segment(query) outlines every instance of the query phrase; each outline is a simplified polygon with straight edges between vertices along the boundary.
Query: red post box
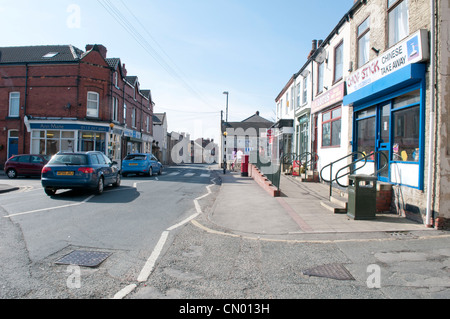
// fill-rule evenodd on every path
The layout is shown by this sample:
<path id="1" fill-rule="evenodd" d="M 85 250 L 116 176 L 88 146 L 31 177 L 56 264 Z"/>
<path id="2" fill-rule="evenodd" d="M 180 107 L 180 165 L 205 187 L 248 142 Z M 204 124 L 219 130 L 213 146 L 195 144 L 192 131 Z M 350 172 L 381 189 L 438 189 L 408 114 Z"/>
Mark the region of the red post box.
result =
<path id="1" fill-rule="evenodd" d="M 249 159 L 249 155 L 242 155 L 241 158 L 241 176 L 248 177 L 248 169 Z"/>

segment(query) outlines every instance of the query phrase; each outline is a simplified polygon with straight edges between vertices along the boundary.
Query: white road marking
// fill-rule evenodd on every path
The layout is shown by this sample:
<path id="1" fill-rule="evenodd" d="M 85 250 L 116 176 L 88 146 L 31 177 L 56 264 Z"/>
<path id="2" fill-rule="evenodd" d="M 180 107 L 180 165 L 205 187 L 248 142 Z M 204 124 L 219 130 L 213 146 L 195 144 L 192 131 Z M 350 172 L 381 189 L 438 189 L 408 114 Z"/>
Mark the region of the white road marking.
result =
<path id="1" fill-rule="evenodd" d="M 81 202 L 64 205 L 54 207 L 38 209 L 36 210 L 29 211 L 13 214 L 11 214 L 3 217 L 7 218 L 22 215 L 30 214 L 39 212 L 43 211 L 54 210 L 56 209 L 69 207 L 82 205 L 83 204 L 85 203 L 95 196 L 96 195 L 92 195 L 90 196 Z"/>
<path id="2" fill-rule="evenodd" d="M 122 299 L 127 295 L 133 291 L 137 286 L 136 284 L 131 284 L 127 286 L 114 295 L 115 296 L 111 299 Z"/>
<path id="3" fill-rule="evenodd" d="M 187 173 L 183 175 L 186 177 L 190 177 L 194 175 L 196 173 Z"/>
<path id="4" fill-rule="evenodd" d="M 201 174 L 200 177 L 210 177 L 210 174 Z"/>
<path id="5" fill-rule="evenodd" d="M 141 282 L 146 281 L 153 270 L 155 264 L 158 257 L 161 252 L 169 234 L 169 232 L 168 231 L 164 231 L 161 236 L 153 251 L 140 273 L 137 279 L 138 282 Z"/>

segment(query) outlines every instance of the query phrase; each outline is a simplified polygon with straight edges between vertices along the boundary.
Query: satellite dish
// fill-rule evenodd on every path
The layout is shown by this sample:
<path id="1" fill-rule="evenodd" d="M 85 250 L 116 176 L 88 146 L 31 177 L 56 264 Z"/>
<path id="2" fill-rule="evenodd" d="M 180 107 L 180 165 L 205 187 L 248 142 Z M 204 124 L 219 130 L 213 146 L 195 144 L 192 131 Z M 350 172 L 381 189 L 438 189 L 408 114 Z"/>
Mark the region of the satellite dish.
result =
<path id="1" fill-rule="evenodd" d="M 322 47 L 319 47 L 314 54 L 313 60 L 319 64 L 324 62 L 326 58 L 327 54 L 326 50 Z"/>

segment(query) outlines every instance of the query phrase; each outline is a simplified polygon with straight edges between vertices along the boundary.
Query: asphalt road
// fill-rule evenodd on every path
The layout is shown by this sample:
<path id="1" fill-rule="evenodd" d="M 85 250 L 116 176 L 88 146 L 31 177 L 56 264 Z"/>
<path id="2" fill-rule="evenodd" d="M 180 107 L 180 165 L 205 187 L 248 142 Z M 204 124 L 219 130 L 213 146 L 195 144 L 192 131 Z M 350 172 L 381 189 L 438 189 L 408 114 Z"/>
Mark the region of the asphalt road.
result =
<path id="1" fill-rule="evenodd" d="M 167 228 L 179 223 L 196 212 L 194 199 L 207 192 L 206 186 L 212 184 L 208 165 L 193 165 L 170 167 L 166 168 L 162 175 L 150 177 L 132 176 L 123 179 L 120 188 L 107 187 L 102 195 L 95 196 L 88 192 L 59 190 L 55 196 L 49 197 L 44 193 L 38 178 L 21 178 L 10 180 L 3 176 L 1 182 L 20 187 L 20 190 L 0 195 L 0 298 L 112 298 L 118 291 L 135 282 L 155 248 L 162 234 Z M 75 251 L 110 254 L 98 267 L 73 267 L 55 262 Z"/>

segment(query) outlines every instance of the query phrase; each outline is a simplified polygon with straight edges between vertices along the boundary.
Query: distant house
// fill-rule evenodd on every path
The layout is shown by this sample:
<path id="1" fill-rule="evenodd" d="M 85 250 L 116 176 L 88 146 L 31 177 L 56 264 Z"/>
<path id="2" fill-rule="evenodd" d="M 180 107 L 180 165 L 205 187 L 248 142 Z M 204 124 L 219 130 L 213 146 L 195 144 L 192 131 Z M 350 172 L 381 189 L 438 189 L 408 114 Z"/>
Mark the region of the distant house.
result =
<path id="1" fill-rule="evenodd" d="M 164 113 L 153 113 L 153 135 L 155 142 L 159 148 L 159 154 L 153 154 L 164 164 L 168 164 L 169 155 L 168 152 L 167 128 L 168 126 L 167 119 L 167 115 L 164 111 Z"/>
<path id="2" fill-rule="evenodd" d="M 219 163 L 223 163 L 225 151 L 226 153 L 226 161 L 233 161 L 238 154 L 249 155 L 253 151 L 257 151 L 258 145 L 255 139 L 262 136 L 266 136 L 267 132 L 275 123 L 260 116 L 259 110 L 258 110 L 255 114 L 240 122 L 226 122 L 222 121 L 221 129 L 222 135 L 222 155 Z M 224 133 L 227 133 L 225 138 Z"/>

